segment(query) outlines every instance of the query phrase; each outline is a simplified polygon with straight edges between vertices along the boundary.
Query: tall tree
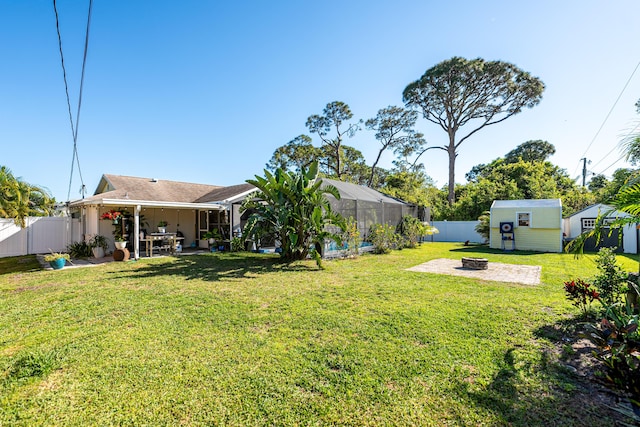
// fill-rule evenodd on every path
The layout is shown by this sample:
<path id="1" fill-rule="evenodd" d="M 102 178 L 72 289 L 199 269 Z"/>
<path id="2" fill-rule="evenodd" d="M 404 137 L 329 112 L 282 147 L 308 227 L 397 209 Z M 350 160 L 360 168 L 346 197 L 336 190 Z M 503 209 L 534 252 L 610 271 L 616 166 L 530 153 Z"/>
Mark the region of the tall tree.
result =
<path id="1" fill-rule="evenodd" d="M 329 165 L 334 172 L 337 179 L 341 180 L 344 174 L 343 163 L 343 158 L 344 154 L 342 146 L 344 137 L 352 137 L 359 129 L 359 125 L 356 123 L 349 124 L 348 121 L 352 119 L 353 115 L 349 107 L 346 103 L 339 101 L 335 101 L 327 104 L 323 111 L 323 115 L 313 115 L 307 118 L 306 125 L 311 133 L 316 133 L 322 141 L 324 147 L 329 154 L 331 161 Z"/>
<path id="2" fill-rule="evenodd" d="M 601 188 L 595 188 L 591 191 L 595 192 L 596 201 L 607 204 L 617 194 L 619 190 L 627 184 L 627 182 L 637 180 L 639 172 L 638 170 L 627 168 L 619 168 L 614 171 L 611 181 L 604 179 L 604 186 Z M 595 180 L 594 186 L 597 186 L 601 180 L 598 175 L 592 178 L 592 182 Z M 591 189 L 591 182 L 588 187 Z"/>
<path id="3" fill-rule="evenodd" d="M 600 174 L 592 177 L 587 186 L 590 191 L 595 192 L 599 191 L 605 188 L 609 183 L 609 182 L 606 176 L 602 174 Z"/>
<path id="4" fill-rule="evenodd" d="M 555 146 L 547 141 L 539 140 L 530 140 L 523 143 L 505 155 L 506 162 L 511 163 L 517 162 L 518 160 L 522 160 L 526 162 L 541 161 L 545 161 L 556 152 Z"/>
<path id="5" fill-rule="evenodd" d="M 385 178 L 384 184 L 380 187 L 380 191 L 391 196 L 413 204 L 424 206 L 429 206 L 432 210 L 438 210 L 440 202 L 439 190 L 435 189 L 431 178 L 426 175 L 423 165 L 418 165 L 412 168 L 408 167 L 406 163 L 399 161 L 395 161 L 396 167 L 390 170 Z"/>
<path id="6" fill-rule="evenodd" d="M 284 145 L 276 149 L 272 157 L 266 166 L 268 170 L 273 171 L 279 168 L 286 170 L 299 171 L 303 168 L 307 168 L 312 162 L 318 160 L 322 154 L 320 149 L 312 145 L 312 139 L 307 135 L 302 134 L 298 136 Z"/>
<path id="7" fill-rule="evenodd" d="M 549 157 L 555 153 L 555 146 L 547 141 L 537 140 L 532 140 L 521 144 L 509 152 L 502 158 L 495 159 L 490 164 L 480 164 L 473 166 L 471 170 L 464 175 L 469 182 L 477 182 L 480 177 L 485 177 L 494 169 L 504 164 L 516 163 L 520 161 L 529 162 L 545 162 Z"/>
<path id="8" fill-rule="evenodd" d="M 373 184 L 376 167 L 382 155 L 385 150 L 392 149 L 396 154 L 406 157 L 410 155 L 423 146 L 425 142 L 422 134 L 415 131 L 414 128 L 418 115 L 416 111 L 410 110 L 395 106 L 389 106 L 378 111 L 376 117 L 369 119 L 365 122 L 365 126 L 370 130 L 376 131 L 375 137 L 381 143 L 381 147 L 374 162 L 371 167 L 371 173 L 367 184 L 370 188 Z"/>
<path id="9" fill-rule="evenodd" d="M 512 64 L 500 61 L 485 61 L 481 58 L 469 60 L 458 56 L 442 62 L 427 70 L 422 77 L 406 87 L 403 93 L 403 100 L 408 107 L 420 109 L 425 119 L 440 126 L 448 135 L 448 143 L 440 148 L 448 153 L 449 164 L 448 202 L 451 206 L 455 201 L 455 162 L 460 145 L 470 137 L 484 127 L 499 123 L 520 112 L 526 107 L 531 108 L 539 103 L 545 87 L 542 81 Z M 461 136 L 457 134 L 466 126 L 469 130 Z"/>
<path id="10" fill-rule="evenodd" d="M 342 166 L 343 172 L 341 180 L 364 185 L 370 175 L 370 168 L 366 163 L 365 159 L 361 151 L 353 147 L 342 144 Z M 328 167 L 333 163 L 333 157 L 330 150 L 328 150 L 326 158 Z M 333 168 L 329 167 L 327 171 L 326 176 L 331 177 L 340 178 L 332 174 Z"/>

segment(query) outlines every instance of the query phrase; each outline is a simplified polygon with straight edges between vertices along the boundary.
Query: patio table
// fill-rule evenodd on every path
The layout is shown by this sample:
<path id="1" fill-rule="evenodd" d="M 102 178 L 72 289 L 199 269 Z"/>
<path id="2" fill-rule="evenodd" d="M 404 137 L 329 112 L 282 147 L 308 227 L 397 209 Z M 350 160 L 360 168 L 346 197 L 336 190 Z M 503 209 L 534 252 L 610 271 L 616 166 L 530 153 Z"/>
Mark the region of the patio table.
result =
<path id="1" fill-rule="evenodd" d="M 157 249 L 159 253 L 161 250 L 165 250 L 169 251 L 173 254 L 175 252 L 177 244 L 185 238 L 183 237 L 179 237 L 174 233 L 151 233 L 146 235 L 144 239 L 139 239 L 145 242 L 145 251 L 147 256 L 152 257 L 153 255 L 153 250 Z M 160 245 L 154 245 L 155 242 L 160 242 Z"/>

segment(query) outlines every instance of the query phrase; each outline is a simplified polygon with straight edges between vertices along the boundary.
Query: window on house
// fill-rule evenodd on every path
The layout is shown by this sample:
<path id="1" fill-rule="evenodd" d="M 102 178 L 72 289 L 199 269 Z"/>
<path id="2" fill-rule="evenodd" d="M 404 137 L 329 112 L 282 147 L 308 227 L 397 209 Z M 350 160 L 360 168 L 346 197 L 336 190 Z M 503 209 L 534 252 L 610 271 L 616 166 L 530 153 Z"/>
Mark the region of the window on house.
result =
<path id="1" fill-rule="evenodd" d="M 529 227 L 530 225 L 530 213 L 518 213 L 517 216 L 518 222 L 518 226 L 521 227 Z"/>
<path id="2" fill-rule="evenodd" d="M 595 228 L 596 219 L 594 218 L 582 218 L 582 226 L 583 230 L 587 229 L 591 229 Z"/>

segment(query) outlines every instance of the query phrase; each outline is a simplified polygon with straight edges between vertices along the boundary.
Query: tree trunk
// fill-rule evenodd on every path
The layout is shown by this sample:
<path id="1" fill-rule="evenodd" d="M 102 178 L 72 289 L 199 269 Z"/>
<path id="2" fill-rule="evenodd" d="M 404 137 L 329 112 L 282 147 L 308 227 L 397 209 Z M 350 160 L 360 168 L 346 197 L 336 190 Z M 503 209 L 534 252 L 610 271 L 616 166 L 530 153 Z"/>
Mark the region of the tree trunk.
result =
<path id="1" fill-rule="evenodd" d="M 374 162 L 371 168 L 371 172 L 369 180 L 367 185 L 370 187 L 372 187 L 372 183 L 374 178 L 375 173 L 375 169 L 379 161 L 384 150 L 384 148 L 381 150 L 380 150 L 375 161 Z"/>
<path id="2" fill-rule="evenodd" d="M 448 201 L 449 207 L 453 205 L 455 201 L 455 161 L 457 156 L 455 144 L 455 133 L 449 133 L 449 144 L 447 148 L 449 159 L 449 171 L 448 194 Z"/>
<path id="3" fill-rule="evenodd" d="M 341 161 L 340 154 L 341 142 L 339 138 L 337 141 L 335 152 L 336 160 L 336 173 L 339 181 L 340 179 L 341 181 L 342 174 Z"/>

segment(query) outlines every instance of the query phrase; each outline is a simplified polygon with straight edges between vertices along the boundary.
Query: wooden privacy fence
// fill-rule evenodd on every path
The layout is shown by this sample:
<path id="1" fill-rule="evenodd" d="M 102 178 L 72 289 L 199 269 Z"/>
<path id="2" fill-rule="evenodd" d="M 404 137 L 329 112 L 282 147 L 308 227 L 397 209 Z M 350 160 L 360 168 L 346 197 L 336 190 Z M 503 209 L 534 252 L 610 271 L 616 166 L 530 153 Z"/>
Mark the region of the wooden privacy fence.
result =
<path id="1" fill-rule="evenodd" d="M 16 226 L 13 220 L 0 218 L 0 257 L 18 256 L 23 255 L 66 251 L 68 245 L 73 242 L 82 240 L 81 225 L 80 220 L 67 217 L 29 217 L 26 221 L 26 228 Z"/>

